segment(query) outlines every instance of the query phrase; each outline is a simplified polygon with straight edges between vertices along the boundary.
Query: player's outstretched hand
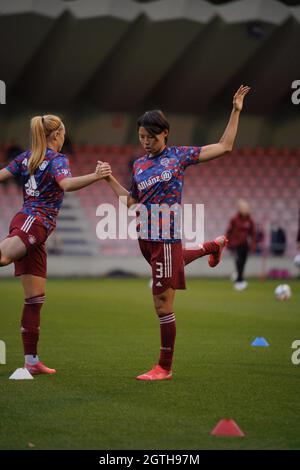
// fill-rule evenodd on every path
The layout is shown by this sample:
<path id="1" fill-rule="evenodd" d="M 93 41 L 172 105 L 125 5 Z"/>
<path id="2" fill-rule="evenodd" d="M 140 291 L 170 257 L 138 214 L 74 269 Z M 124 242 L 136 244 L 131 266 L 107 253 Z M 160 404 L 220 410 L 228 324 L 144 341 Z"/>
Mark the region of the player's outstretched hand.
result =
<path id="1" fill-rule="evenodd" d="M 95 172 L 96 176 L 97 174 L 98 179 L 105 179 L 112 175 L 112 171 L 109 163 L 105 162 L 98 161 L 97 164 Z"/>
<path id="2" fill-rule="evenodd" d="M 235 94 L 233 100 L 233 108 L 238 111 L 241 111 L 243 107 L 243 102 L 244 98 L 248 93 L 250 91 L 250 87 L 241 85 Z"/>

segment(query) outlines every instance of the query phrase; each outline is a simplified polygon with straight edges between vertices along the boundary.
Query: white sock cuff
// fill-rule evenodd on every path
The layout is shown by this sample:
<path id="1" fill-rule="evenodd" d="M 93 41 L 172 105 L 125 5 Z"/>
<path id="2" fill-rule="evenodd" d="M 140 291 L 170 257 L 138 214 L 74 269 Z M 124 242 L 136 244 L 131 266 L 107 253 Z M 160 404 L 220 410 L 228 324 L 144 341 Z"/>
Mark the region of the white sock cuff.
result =
<path id="1" fill-rule="evenodd" d="M 43 304 L 45 300 L 45 294 L 41 294 L 41 295 L 25 299 L 25 305 L 39 304 Z"/>
<path id="2" fill-rule="evenodd" d="M 164 324 L 171 323 L 176 321 L 175 314 L 173 313 L 171 314 L 170 314 L 163 316 L 159 318 L 160 320 L 160 324 Z"/>

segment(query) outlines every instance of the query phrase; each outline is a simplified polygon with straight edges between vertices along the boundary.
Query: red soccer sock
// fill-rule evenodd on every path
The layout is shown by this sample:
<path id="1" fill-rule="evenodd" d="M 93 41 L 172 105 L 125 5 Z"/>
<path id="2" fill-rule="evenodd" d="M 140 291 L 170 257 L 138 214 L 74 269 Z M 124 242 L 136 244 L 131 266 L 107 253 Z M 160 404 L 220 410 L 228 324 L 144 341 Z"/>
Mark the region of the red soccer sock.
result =
<path id="1" fill-rule="evenodd" d="M 161 341 L 161 345 L 159 365 L 166 370 L 170 370 L 172 366 L 172 362 L 174 350 L 175 341 L 176 333 L 176 321 L 174 313 L 171 313 L 166 315 L 159 317 L 160 321 Z"/>
<path id="2" fill-rule="evenodd" d="M 41 294 L 41 295 L 25 299 L 25 300 L 21 322 L 21 332 L 24 350 L 24 355 L 37 355 L 37 346 L 39 338 L 40 326 L 40 312 L 45 298 L 45 294 Z"/>
<path id="3" fill-rule="evenodd" d="M 200 244 L 200 248 L 196 249 L 183 249 L 183 256 L 185 265 L 186 265 L 197 259 L 210 254 L 215 253 L 219 250 L 219 245 L 213 241 L 211 242 L 206 242 L 201 246 Z"/>

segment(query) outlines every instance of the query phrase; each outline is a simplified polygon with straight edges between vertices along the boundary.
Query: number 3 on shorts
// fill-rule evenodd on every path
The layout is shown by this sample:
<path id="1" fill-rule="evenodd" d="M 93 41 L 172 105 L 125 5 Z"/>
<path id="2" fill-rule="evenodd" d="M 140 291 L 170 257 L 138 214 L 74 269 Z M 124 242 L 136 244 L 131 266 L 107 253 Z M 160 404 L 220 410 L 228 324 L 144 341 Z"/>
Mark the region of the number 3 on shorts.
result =
<path id="1" fill-rule="evenodd" d="M 161 262 L 156 262 L 156 271 L 155 275 L 156 279 L 161 279 L 163 276 L 163 263 Z"/>

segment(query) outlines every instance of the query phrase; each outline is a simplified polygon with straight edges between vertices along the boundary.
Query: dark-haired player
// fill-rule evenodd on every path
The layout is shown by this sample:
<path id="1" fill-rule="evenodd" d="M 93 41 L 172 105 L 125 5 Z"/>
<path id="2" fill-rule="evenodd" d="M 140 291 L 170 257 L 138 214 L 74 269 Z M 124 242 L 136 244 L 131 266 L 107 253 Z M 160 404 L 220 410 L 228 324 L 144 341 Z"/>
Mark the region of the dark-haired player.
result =
<path id="1" fill-rule="evenodd" d="M 33 374 L 52 374 L 56 371 L 45 366 L 39 359 L 37 353 L 37 346 L 40 329 L 40 312 L 45 299 L 46 269 L 47 258 L 45 244 L 48 237 L 55 227 L 58 214 L 63 201 L 64 191 L 75 191 L 85 187 L 111 174 L 109 164 L 102 165 L 101 172 L 98 164 L 94 173 L 72 178 L 67 157 L 59 153 L 63 145 L 65 136 L 65 126 L 59 117 L 51 115 L 33 117 L 31 121 L 31 150 L 25 152 L 16 157 L 6 168 L 0 171 L 0 183 L 14 177 L 22 177 L 24 202 L 22 209 L 15 215 L 11 222 L 7 238 L 0 243 L 0 266 L 5 266 L 15 262 L 15 275 L 21 277 L 25 298 L 21 323 L 21 331 L 24 349 L 25 361 L 25 367 Z"/>
<path id="2" fill-rule="evenodd" d="M 166 146 L 169 133 L 169 124 L 162 112 L 157 110 L 147 112 L 138 119 L 137 126 L 140 141 L 146 152 L 145 156 L 136 160 L 133 167 L 133 177 L 132 186 L 129 192 L 111 175 L 107 180 L 116 195 L 126 197 L 128 208 L 136 203 L 142 203 L 147 209 L 148 213 L 147 222 L 139 220 L 139 244 L 143 255 L 152 268 L 153 289 L 153 297 L 155 309 L 160 321 L 161 341 L 161 346 L 159 363 L 148 372 L 138 376 L 138 380 L 155 380 L 172 379 L 172 363 L 176 332 L 174 308 L 175 289 L 185 289 L 185 281 L 184 266 L 194 260 L 205 255 L 209 254 L 209 265 L 213 267 L 219 263 L 222 251 L 228 241 L 225 236 L 218 237 L 215 241 L 205 243 L 199 248 L 195 250 L 186 250 L 182 248 L 181 239 L 174 233 L 174 218 L 171 219 L 169 236 L 164 236 L 164 232 L 169 220 L 169 213 L 166 218 L 154 219 L 157 226 L 153 226 L 152 217 L 154 208 L 164 205 L 169 208 L 175 204 L 180 205 L 182 192 L 184 172 L 188 166 L 208 161 L 219 157 L 231 151 L 233 146 L 237 131 L 240 112 L 242 108 L 244 98 L 251 88 L 242 85 L 234 95 L 232 112 L 227 126 L 223 135 L 218 143 L 201 147 L 170 147 Z"/>

